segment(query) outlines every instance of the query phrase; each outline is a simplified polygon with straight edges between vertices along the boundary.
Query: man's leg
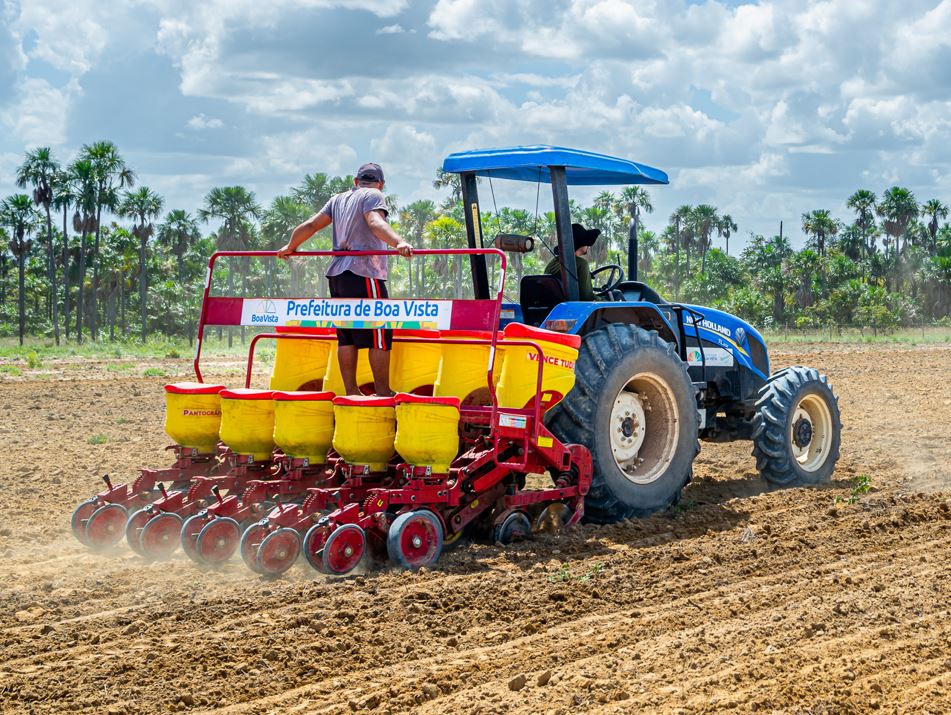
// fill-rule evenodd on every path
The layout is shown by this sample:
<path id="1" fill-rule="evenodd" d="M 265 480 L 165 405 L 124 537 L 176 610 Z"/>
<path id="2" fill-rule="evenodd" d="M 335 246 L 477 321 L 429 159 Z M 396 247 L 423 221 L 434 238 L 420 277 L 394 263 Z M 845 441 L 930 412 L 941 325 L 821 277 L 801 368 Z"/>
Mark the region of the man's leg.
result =
<path id="1" fill-rule="evenodd" d="M 345 390 L 347 395 L 357 395 L 361 394 L 358 388 L 356 380 L 356 376 L 358 353 L 356 346 L 341 344 L 338 347 L 338 361 Z"/>
<path id="2" fill-rule="evenodd" d="M 376 396 L 390 396 L 394 394 L 390 388 L 389 381 L 390 349 L 369 348 L 369 361 L 374 378 L 375 392 Z"/>

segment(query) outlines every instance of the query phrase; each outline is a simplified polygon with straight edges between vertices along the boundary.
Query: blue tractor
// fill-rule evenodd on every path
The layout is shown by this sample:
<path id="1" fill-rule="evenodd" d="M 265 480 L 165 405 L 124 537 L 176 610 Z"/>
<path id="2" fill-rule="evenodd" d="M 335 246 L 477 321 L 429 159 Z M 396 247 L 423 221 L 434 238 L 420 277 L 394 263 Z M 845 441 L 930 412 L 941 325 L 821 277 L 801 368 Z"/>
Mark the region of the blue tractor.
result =
<path id="1" fill-rule="evenodd" d="M 488 242 L 483 236 L 478 189 L 479 179 L 510 180 L 552 185 L 560 275 L 525 275 L 520 282 L 518 303 L 507 304 L 503 319 L 582 336 L 574 389 L 546 417 L 547 426 L 562 442 L 586 445 L 593 456 L 593 483 L 585 502 L 586 518 L 599 523 L 648 514 L 675 505 L 691 476 L 700 441 L 751 440 L 758 472 L 773 487 L 817 484 L 829 480 L 839 455 L 841 425 L 837 399 L 824 375 L 809 367 L 790 367 L 771 374 L 766 344 L 755 328 L 736 317 L 716 309 L 667 301 L 637 277 L 637 223 L 630 226 L 626 277 L 622 265 L 603 265 L 590 274 L 603 282 L 595 286 L 595 301 L 580 301 L 567 186 L 658 185 L 670 183 L 664 171 L 624 159 L 554 146 L 528 146 L 458 152 L 444 159 L 443 171 L 460 175 L 469 247 L 493 246 L 520 252 L 533 250 L 535 237 L 500 235 Z M 490 298 L 489 277 L 484 255 L 470 258 L 476 298 Z"/>

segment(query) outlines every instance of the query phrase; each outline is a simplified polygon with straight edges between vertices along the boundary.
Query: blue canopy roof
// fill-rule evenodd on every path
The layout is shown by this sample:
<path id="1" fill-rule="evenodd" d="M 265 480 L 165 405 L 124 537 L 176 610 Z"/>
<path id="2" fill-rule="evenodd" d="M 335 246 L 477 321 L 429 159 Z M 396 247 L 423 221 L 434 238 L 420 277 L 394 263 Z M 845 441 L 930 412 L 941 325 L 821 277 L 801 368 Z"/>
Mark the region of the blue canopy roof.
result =
<path id="1" fill-rule="evenodd" d="M 665 184 L 669 183 L 667 174 L 659 169 L 627 160 L 575 149 L 543 145 L 476 150 L 454 153 L 445 158 L 442 169 L 447 172 L 454 173 L 471 172 L 479 176 L 523 181 L 551 183 L 549 166 L 566 166 L 567 184 L 572 185 L 602 185 Z"/>

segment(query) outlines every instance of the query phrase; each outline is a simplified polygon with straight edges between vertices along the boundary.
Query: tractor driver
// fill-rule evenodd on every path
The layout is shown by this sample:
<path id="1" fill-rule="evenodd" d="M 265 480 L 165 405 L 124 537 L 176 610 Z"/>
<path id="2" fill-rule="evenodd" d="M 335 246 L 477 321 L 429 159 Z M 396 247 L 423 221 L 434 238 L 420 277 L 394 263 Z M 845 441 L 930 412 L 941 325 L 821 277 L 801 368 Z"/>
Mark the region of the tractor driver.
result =
<path id="1" fill-rule="evenodd" d="M 294 229 L 287 244 L 277 252 L 277 257 L 285 260 L 316 232 L 332 224 L 333 251 L 375 251 L 393 247 L 406 259 L 413 255 L 413 247 L 399 237 L 386 221 L 388 213 L 383 193 L 384 179 L 382 168 L 373 163 L 361 165 L 354 179 L 354 186 L 348 191 L 333 196 L 319 212 Z M 360 394 L 356 380 L 358 349 L 369 349 L 369 360 L 374 379 L 375 393 L 380 396 L 393 395 L 389 385 L 389 370 L 392 329 L 355 329 L 337 328 L 338 359 L 346 392 L 350 395 Z M 331 298 L 388 298 L 386 287 L 388 260 L 387 256 L 334 256 L 327 267 Z"/>
<path id="2" fill-rule="evenodd" d="M 586 256 L 601 232 L 599 229 L 585 229 L 581 224 L 572 223 L 572 233 L 575 250 L 575 263 L 579 292 L 579 300 L 584 301 L 594 301 L 594 296 L 590 268 Z M 558 254 L 558 250 L 556 246 L 554 258 L 545 266 L 545 274 L 561 277 L 561 266 Z"/>

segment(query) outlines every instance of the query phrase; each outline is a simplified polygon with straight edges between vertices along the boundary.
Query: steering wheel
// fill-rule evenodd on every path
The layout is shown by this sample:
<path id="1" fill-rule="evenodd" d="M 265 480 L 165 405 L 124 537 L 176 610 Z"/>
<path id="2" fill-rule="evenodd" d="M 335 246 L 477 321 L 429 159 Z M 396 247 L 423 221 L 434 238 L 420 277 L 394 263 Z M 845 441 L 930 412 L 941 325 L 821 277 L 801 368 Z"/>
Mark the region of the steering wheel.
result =
<path id="1" fill-rule="evenodd" d="M 594 277 L 606 271 L 610 271 L 609 276 L 601 286 L 594 286 L 593 291 L 596 295 L 601 296 L 608 294 L 618 286 L 623 281 L 624 277 L 623 268 L 617 264 L 608 264 L 598 268 L 591 272 L 592 284 L 594 284 Z"/>

